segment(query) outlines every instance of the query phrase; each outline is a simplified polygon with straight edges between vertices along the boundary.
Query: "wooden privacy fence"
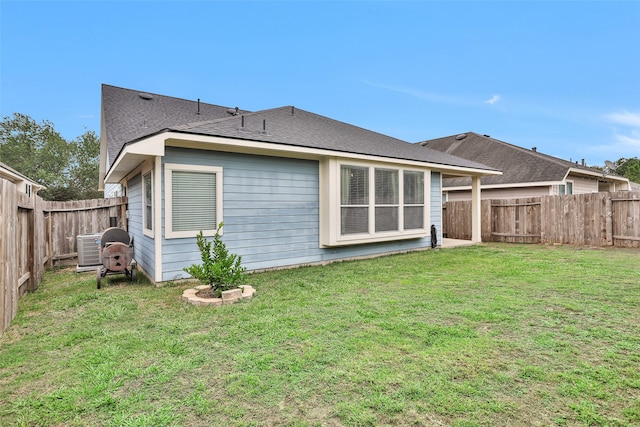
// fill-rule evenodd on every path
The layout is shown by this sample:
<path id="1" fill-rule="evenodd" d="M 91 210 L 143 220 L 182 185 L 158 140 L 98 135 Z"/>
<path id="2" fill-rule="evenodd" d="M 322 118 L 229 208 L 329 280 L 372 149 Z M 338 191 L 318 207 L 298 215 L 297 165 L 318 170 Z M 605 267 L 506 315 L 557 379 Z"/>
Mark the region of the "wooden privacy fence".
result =
<path id="1" fill-rule="evenodd" d="M 12 182 L 0 178 L 0 335 L 6 329 L 17 312 L 19 298 L 27 292 L 36 290 L 40 283 L 46 266 L 52 266 L 59 261 L 77 256 L 76 236 L 80 234 L 100 233 L 114 223 L 118 226 L 126 228 L 126 198 L 102 199 L 65 202 L 47 202 L 37 196 L 30 197 L 18 190 Z"/>
<path id="2" fill-rule="evenodd" d="M 565 196 L 547 196 L 527 198 L 481 200 L 481 233 L 482 241 L 491 241 L 523 243 L 566 244 L 600 246 L 640 247 L 640 192 L 625 192 L 607 193 L 603 192 Z M 471 240 L 471 201 L 466 201 L 446 202 L 443 207 L 443 233 L 444 237 Z"/>

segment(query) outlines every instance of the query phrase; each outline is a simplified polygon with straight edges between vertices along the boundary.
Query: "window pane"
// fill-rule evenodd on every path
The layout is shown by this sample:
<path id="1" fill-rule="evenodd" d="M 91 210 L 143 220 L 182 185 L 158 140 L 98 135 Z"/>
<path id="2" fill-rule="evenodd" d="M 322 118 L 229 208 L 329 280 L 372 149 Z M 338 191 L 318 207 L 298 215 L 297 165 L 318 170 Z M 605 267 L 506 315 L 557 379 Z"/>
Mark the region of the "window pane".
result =
<path id="1" fill-rule="evenodd" d="M 424 173 L 422 172 L 404 171 L 404 204 L 424 204 Z"/>
<path id="2" fill-rule="evenodd" d="M 405 206 L 404 211 L 404 227 L 406 230 L 413 229 L 422 229 L 424 226 L 424 206 Z"/>
<path id="3" fill-rule="evenodd" d="M 343 235 L 363 233 L 369 233 L 368 224 L 368 212 L 370 210 L 366 207 L 343 207 L 341 210 L 341 234 Z"/>
<path id="4" fill-rule="evenodd" d="M 152 196 L 153 198 L 152 190 L 152 186 L 151 173 L 144 176 L 144 189 L 145 207 L 144 228 L 148 230 L 153 230 L 152 211 Z"/>
<path id="5" fill-rule="evenodd" d="M 399 229 L 398 222 L 398 207 L 376 207 L 375 212 L 375 232 L 392 231 L 396 231 Z"/>
<path id="6" fill-rule="evenodd" d="M 572 195 L 573 193 L 573 183 L 571 182 L 567 182 L 566 185 L 566 194 L 568 195 Z"/>
<path id="7" fill-rule="evenodd" d="M 341 166 L 341 205 L 368 205 L 368 198 L 369 191 L 368 186 L 369 182 L 368 173 L 368 168 L 345 166 Z"/>
<path id="8" fill-rule="evenodd" d="M 213 230 L 217 228 L 217 214 L 216 209 L 217 205 L 216 194 L 216 173 L 191 172 L 187 171 L 172 171 L 172 231 L 188 231 Z"/>
<path id="9" fill-rule="evenodd" d="M 399 196 L 398 189 L 399 185 L 398 180 L 398 170 L 380 169 L 375 169 L 375 204 L 399 204 Z"/>

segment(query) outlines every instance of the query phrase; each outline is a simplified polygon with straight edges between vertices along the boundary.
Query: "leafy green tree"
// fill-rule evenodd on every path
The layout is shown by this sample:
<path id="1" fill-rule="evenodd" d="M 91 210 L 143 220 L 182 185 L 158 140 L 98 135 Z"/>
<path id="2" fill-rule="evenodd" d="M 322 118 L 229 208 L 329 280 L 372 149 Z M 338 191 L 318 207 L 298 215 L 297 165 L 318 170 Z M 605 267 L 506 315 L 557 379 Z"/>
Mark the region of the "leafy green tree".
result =
<path id="1" fill-rule="evenodd" d="M 614 162 L 615 166 L 615 173 L 628 179 L 633 182 L 640 183 L 640 160 L 636 157 L 631 158 L 621 158 Z"/>
<path id="2" fill-rule="evenodd" d="M 69 187 L 75 190 L 77 199 L 90 199 L 103 197 L 103 191 L 98 191 L 99 169 L 99 138 L 94 131 L 87 131 L 84 134 L 78 137 L 70 143 L 71 157 L 72 161 L 70 165 L 70 178 Z"/>
<path id="3" fill-rule="evenodd" d="M 48 187 L 41 195 L 45 197 L 47 191 L 53 191 L 60 187 L 64 187 L 68 179 L 67 167 L 69 162 L 69 151 L 67 142 L 54 128 L 52 123 L 45 121 L 38 123 L 30 117 L 16 112 L 12 117 L 5 117 L 0 124 L 0 160 L 30 178 Z"/>
<path id="4" fill-rule="evenodd" d="M 46 200 L 69 200 L 102 197 L 102 193 L 97 191 L 98 185 L 98 172 L 99 140 L 94 132 L 88 131 L 81 136 L 70 142 L 64 139 L 55 129 L 53 123 L 47 121 L 37 122 L 25 114 L 15 113 L 11 116 L 3 118 L 0 122 L 0 161 L 47 187 L 38 194 Z"/>

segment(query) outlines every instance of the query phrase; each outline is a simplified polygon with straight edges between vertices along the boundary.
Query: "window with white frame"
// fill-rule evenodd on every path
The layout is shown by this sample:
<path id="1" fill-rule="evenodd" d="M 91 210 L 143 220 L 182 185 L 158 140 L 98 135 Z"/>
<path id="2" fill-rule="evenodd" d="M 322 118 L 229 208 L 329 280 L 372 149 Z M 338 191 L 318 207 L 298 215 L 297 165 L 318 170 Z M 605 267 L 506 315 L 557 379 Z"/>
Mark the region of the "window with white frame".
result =
<path id="1" fill-rule="evenodd" d="M 353 242 L 360 239 L 364 241 L 386 240 L 405 237 L 415 237 L 424 233 L 426 212 L 425 197 L 425 171 L 405 170 L 400 168 L 367 166 L 343 164 L 339 168 L 340 180 L 339 227 L 340 235 L 331 239 L 334 244 Z"/>
<path id="2" fill-rule="evenodd" d="M 168 164 L 165 167 L 166 193 L 165 222 L 166 238 L 193 237 L 202 231 L 204 235 L 214 235 L 218 225 L 222 220 L 222 168 L 217 167 Z"/>
<path id="3" fill-rule="evenodd" d="M 143 205 L 143 231 L 144 233 L 152 236 L 153 228 L 153 185 L 152 172 L 150 171 L 143 175 L 142 195 Z"/>
<path id="4" fill-rule="evenodd" d="M 369 169 L 365 167 L 347 166 L 341 166 L 341 235 L 368 233 L 369 229 Z"/>
<path id="5" fill-rule="evenodd" d="M 568 181 L 564 184 L 560 184 L 559 187 L 559 195 L 572 195 L 573 193 L 573 183 L 572 181 Z"/>
<path id="6" fill-rule="evenodd" d="M 424 224 L 425 201 L 424 194 L 424 172 L 408 171 L 403 171 L 404 201 L 404 230 L 417 229 L 424 229 Z"/>
<path id="7" fill-rule="evenodd" d="M 399 230 L 399 203 L 400 199 L 399 192 L 399 171 L 396 169 L 390 169 L 374 168 L 375 180 L 375 232 L 395 231 Z"/>

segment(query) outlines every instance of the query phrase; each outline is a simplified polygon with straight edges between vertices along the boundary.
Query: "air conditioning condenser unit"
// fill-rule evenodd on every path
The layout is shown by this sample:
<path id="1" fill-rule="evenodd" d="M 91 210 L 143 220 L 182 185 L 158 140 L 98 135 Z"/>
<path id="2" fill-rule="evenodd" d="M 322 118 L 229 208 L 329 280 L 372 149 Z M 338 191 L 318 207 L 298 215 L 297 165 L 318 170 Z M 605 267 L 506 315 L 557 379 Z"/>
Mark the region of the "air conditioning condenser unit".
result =
<path id="1" fill-rule="evenodd" d="M 91 271 L 95 271 L 97 267 L 102 266 L 101 253 L 101 247 L 100 245 L 101 233 L 96 234 L 78 235 L 77 238 L 77 245 L 78 261 L 77 272 Z"/>

